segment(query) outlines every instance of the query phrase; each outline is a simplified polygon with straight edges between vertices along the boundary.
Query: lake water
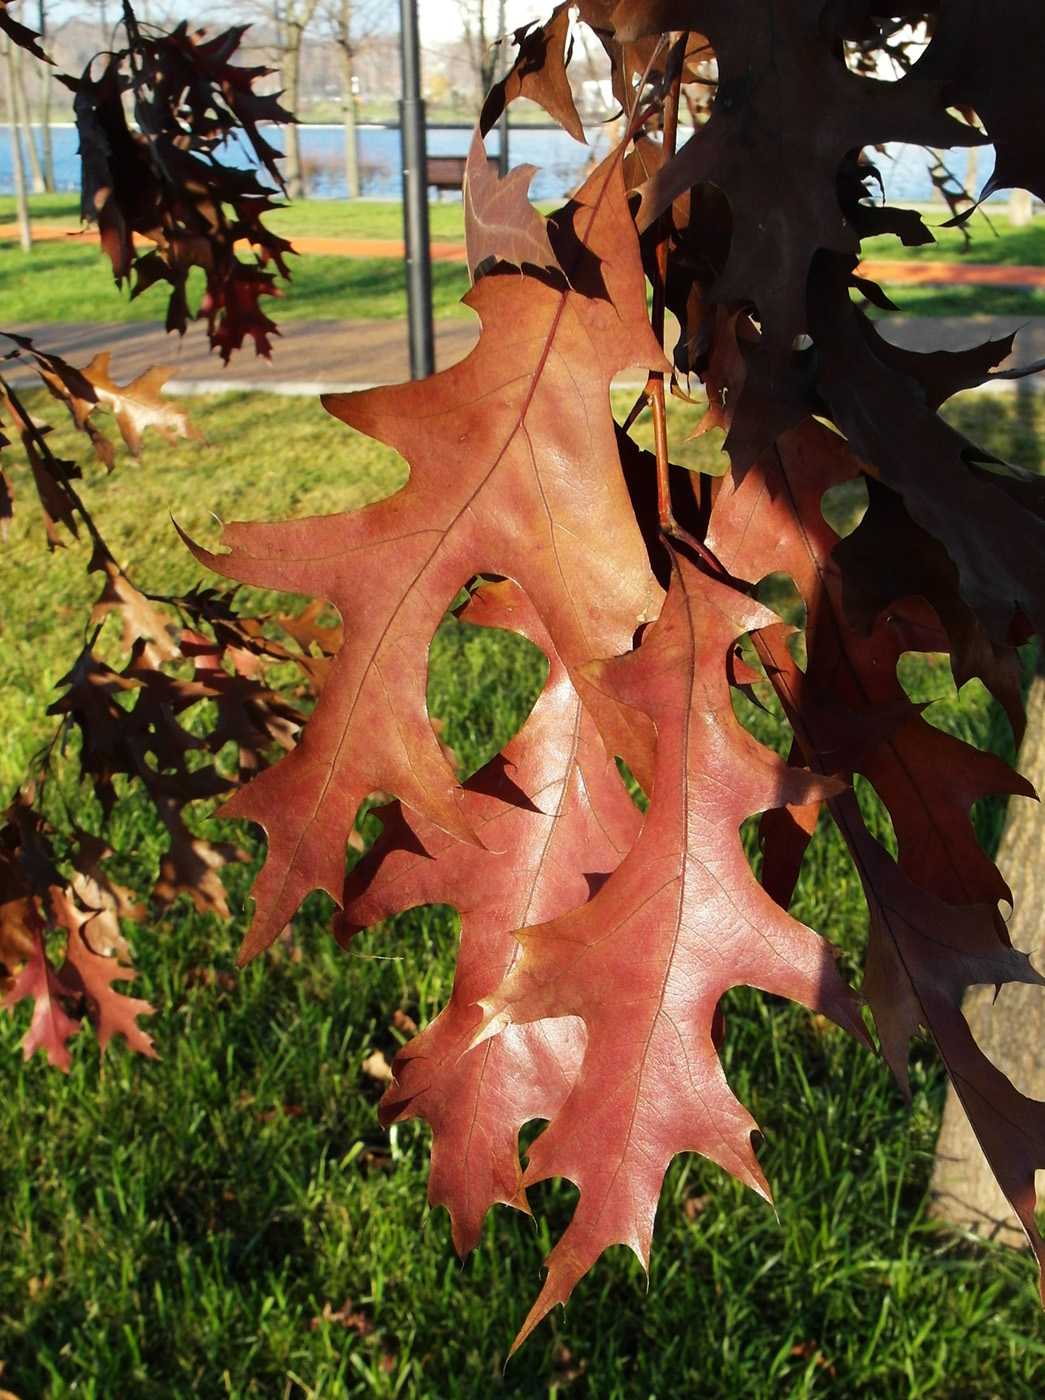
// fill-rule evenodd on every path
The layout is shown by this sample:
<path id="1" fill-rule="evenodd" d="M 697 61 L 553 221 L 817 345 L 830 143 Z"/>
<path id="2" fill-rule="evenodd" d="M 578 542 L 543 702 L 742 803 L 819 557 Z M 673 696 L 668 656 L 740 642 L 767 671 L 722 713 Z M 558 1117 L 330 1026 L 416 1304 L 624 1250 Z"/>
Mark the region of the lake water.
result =
<path id="1" fill-rule="evenodd" d="M 512 128 L 509 141 L 510 165 L 531 164 L 539 169 L 531 186 L 531 197 L 538 200 L 560 199 L 576 188 L 593 156 L 597 159 L 608 153 L 610 137 L 605 127 L 588 130 L 589 147 L 582 146 L 557 127 Z M 347 194 L 344 172 L 344 135 L 342 127 L 303 125 L 300 129 L 303 168 L 310 196 L 321 198 L 344 198 Z M 359 130 L 360 163 L 365 196 L 398 198 L 401 193 L 400 135 L 397 128 L 366 126 Z M 893 145 L 882 155 L 872 155 L 881 171 L 889 199 L 900 201 L 928 202 L 933 189 L 927 173 L 928 155 L 921 147 Z M 76 190 L 80 186 L 76 130 L 71 124 L 52 128 L 56 181 L 60 190 Z M 471 140 L 471 128 L 434 126 L 428 130 L 429 154 L 466 154 Z M 0 124 L 0 193 L 13 193 L 12 159 L 9 127 Z M 979 166 L 981 188 L 993 166 L 993 151 L 984 147 Z M 965 178 L 966 152 L 952 151 L 951 168 L 957 178 Z M 279 145 L 279 131 L 266 131 L 267 138 Z M 496 154 L 496 134 L 487 145 Z"/>

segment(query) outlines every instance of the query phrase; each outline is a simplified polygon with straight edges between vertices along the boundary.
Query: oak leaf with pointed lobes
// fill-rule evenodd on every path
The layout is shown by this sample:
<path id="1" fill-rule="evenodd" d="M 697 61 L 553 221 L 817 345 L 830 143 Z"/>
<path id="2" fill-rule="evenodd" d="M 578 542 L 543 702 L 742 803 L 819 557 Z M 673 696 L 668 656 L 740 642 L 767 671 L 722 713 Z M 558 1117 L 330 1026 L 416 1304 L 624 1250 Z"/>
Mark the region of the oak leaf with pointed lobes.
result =
<path id="1" fill-rule="evenodd" d="M 774 620 L 769 611 L 675 553 L 674 575 L 663 610 L 635 653 L 592 666 L 593 683 L 650 714 L 657 730 L 656 770 L 649 808 L 636 845 L 588 903 L 550 922 L 517 931 L 524 955 L 497 991 L 483 999 L 488 1031 L 567 1014 L 583 1017 L 589 1038 L 580 1076 L 566 1104 L 531 1148 L 523 1185 L 562 1175 L 580 1186 L 580 1201 L 570 1225 L 549 1256 L 547 1281 L 516 1342 L 517 1346 L 611 1244 L 625 1243 L 647 1263 L 660 1184 L 674 1154 L 698 1150 L 768 1198 L 770 1193 L 750 1143 L 756 1123 L 729 1089 L 713 1043 L 713 1022 L 722 995 L 735 986 L 751 985 L 798 1001 L 830 1017 L 865 1042 L 858 998 L 839 976 L 833 951 L 822 938 L 784 913 L 755 880 L 741 845 L 739 825 L 754 812 L 839 791 L 838 783 L 790 768 L 746 732 L 732 713 L 726 659 L 738 634 Z"/>
<path id="2" fill-rule="evenodd" d="M 95 1029 L 100 1048 L 104 1053 L 115 1033 L 125 1037 L 129 1050 L 153 1058 L 158 1058 L 152 1039 L 137 1024 L 137 1016 L 154 1014 L 154 1008 L 145 1000 L 132 998 L 116 992 L 111 983 L 138 978 L 138 971 L 121 963 L 115 956 L 101 956 L 89 947 L 81 929 L 70 932 L 66 955 L 59 978 L 66 995 L 72 997 L 82 996 L 86 1000 L 88 1017 Z"/>
<path id="3" fill-rule="evenodd" d="M 993 906 L 967 904 L 956 907 L 936 899 L 911 884 L 864 827 L 853 794 L 845 794 L 831 804 L 855 859 L 870 914 L 868 953 L 862 988 L 874 1015 L 883 1055 L 906 1093 L 909 1041 L 923 1028 L 931 1034 L 998 1183 L 1023 1226 L 1039 1265 L 1039 1291 L 1045 1304 L 1045 1243 L 1035 1221 L 1035 1172 L 1045 1170 L 1045 1104 L 1021 1094 L 978 1047 L 960 1010 L 962 995 L 971 986 L 1018 982 L 1045 987 L 1045 979 L 1032 967 L 1026 954 L 1013 949 L 997 932 Z"/>
<path id="4" fill-rule="evenodd" d="M 22 1044 L 23 1056 L 27 1060 L 41 1048 L 51 1065 L 67 1072 L 71 1063 L 67 1041 L 80 1030 L 80 1021 L 69 1016 L 62 1005 L 69 992 L 52 966 L 44 945 L 44 929 L 34 901 L 27 906 L 27 926 L 32 930 L 33 946 L 31 954 L 10 988 L 0 1001 L 0 1011 L 11 1010 L 23 1000 L 31 997 L 34 1001 L 32 1020 Z"/>
<path id="5" fill-rule="evenodd" d="M 5 336 L 17 345 L 23 358 L 32 361 L 51 395 L 65 404 L 77 428 L 89 434 L 97 456 L 111 469 L 114 461 L 112 445 L 91 416 L 101 407 L 109 408 L 115 418 L 122 438 L 133 458 L 141 457 L 145 430 L 152 428 L 171 446 L 179 439 L 199 439 L 203 436 L 192 424 L 187 414 L 161 392 L 174 371 L 168 366 L 151 366 L 125 386 L 115 383 L 109 371 L 111 352 L 99 352 L 85 368 L 77 368 L 58 355 L 42 351 L 28 338 L 7 332 Z"/>
<path id="6" fill-rule="evenodd" d="M 463 191 L 466 244 L 469 270 L 473 283 L 499 261 L 521 268 L 525 265 L 561 272 L 550 241 L 546 221 L 528 200 L 527 191 L 537 168 L 529 165 L 515 166 L 502 180 L 488 157 L 478 128 L 473 136 L 467 163 Z"/>
<path id="7" fill-rule="evenodd" d="M 707 180 L 720 188 L 731 206 L 733 232 L 728 259 L 710 294 L 717 301 L 755 303 L 772 362 L 779 364 L 799 334 L 807 332 L 806 282 L 817 249 L 856 254 L 860 241 L 843 218 L 836 185 L 843 159 L 852 150 L 893 140 L 942 147 L 982 144 L 982 135 L 946 113 L 940 84 L 909 75 L 891 82 L 853 74 L 825 42 L 819 27 L 824 0 L 740 0 L 727 6 L 715 0 L 679 0 L 676 5 L 658 6 L 658 20 L 672 29 L 698 28 L 707 36 L 717 60 L 719 81 L 711 117 L 644 188 L 637 226 L 645 230 L 684 192 Z"/>
<path id="8" fill-rule="evenodd" d="M 270 944 L 313 888 L 341 900 L 346 846 L 360 805 L 372 790 L 388 791 L 458 840 L 477 841 L 460 806 L 461 791 L 429 721 L 425 699 L 428 645 L 447 607 L 470 577 L 482 573 L 513 577 L 527 593 L 575 682 L 585 691 L 581 669 L 590 659 L 626 650 L 638 626 L 655 615 L 661 601 L 621 474 L 607 392 L 614 375 L 627 366 L 667 367 L 646 317 L 645 284 L 617 155 L 592 174 L 556 226 L 554 245 L 567 282 L 513 272 L 484 277 L 465 298 L 484 324 L 478 345 L 464 361 L 424 382 L 328 397 L 323 401 L 341 420 L 399 451 L 410 465 L 410 480 L 396 495 L 355 512 L 282 524 L 227 525 L 222 556 L 195 547 L 196 556 L 218 571 L 244 582 L 327 598 L 343 616 L 346 636 L 303 737 L 295 750 L 232 799 L 224 811 L 259 822 L 270 834 L 269 856 L 253 890 L 257 911 L 240 957 L 248 958 Z M 647 721 L 593 695 L 601 730 L 641 778 L 650 765 L 653 731 Z"/>
<path id="9" fill-rule="evenodd" d="M 452 997 L 439 1016 L 395 1056 L 395 1082 L 381 1102 L 383 1124 L 419 1115 L 433 1127 L 429 1202 L 449 1209 L 456 1248 L 462 1255 L 476 1245 L 485 1213 L 496 1201 L 527 1209 L 518 1152 L 518 1131 L 530 1119 L 554 1117 L 566 1100 L 579 1070 L 586 1040 L 582 1023 L 574 1016 L 512 1027 L 478 1047 L 469 1048 L 483 1020 L 477 1002 L 494 991 L 520 955 L 513 929 L 549 920 L 585 902 L 633 845 L 641 825 L 640 815 L 534 610 L 515 584 L 508 581 L 480 588 L 460 615 L 465 620 L 520 632 L 545 651 L 551 662 L 547 682 L 524 727 L 504 750 L 464 784 L 463 811 L 483 845 L 479 847 L 455 840 L 397 804 L 380 812 L 385 832 L 349 875 L 335 932 L 343 943 L 360 927 L 422 903 L 449 903 L 461 912 L 461 939 Z"/>
<path id="10" fill-rule="evenodd" d="M 142 31 L 129 5 L 124 11 L 125 48 L 106 54 L 97 79 L 93 63 L 80 79 L 62 78 L 73 91 L 82 160 L 81 207 L 85 220 L 97 220 L 103 251 L 109 256 L 118 286 L 134 272 L 133 298 L 160 280 L 171 283 L 166 329 L 184 332 L 190 317 L 186 283 L 193 266 L 206 272 L 207 288 L 199 314 L 207 320 L 211 343 L 226 359 L 251 336 L 259 353 L 269 355 L 274 324 L 260 309 L 260 296 L 274 293 L 274 275 L 263 268 L 271 261 L 283 277 L 290 277 L 285 258 L 291 246 L 260 221 L 273 206 L 272 187 L 261 181 L 261 170 L 280 188 L 279 151 L 260 134 L 259 121 L 280 123 L 294 120 L 273 94 L 258 95 L 252 88 L 271 71 L 232 63 L 246 28 L 237 26 L 210 38 L 182 22 L 171 34 Z M 223 143 L 236 133 L 244 139 L 258 165 L 223 163 Z M 258 250 L 254 263 L 240 261 L 234 248 L 242 237 Z M 135 257 L 134 234 L 155 244 L 151 251 Z"/>
<path id="11" fill-rule="evenodd" d="M 806 606 L 806 672 L 796 669 L 785 647 L 775 646 L 777 670 L 787 660 L 799 747 L 809 747 L 801 725 L 817 730 L 818 750 L 804 755 L 821 772 L 862 773 L 870 780 L 892 816 L 900 842 L 900 865 L 909 877 L 938 898 L 957 903 L 991 902 L 1008 897 L 1008 888 L 977 840 L 969 812 L 975 801 L 992 794 L 1031 793 L 1029 785 L 1006 764 L 933 727 L 907 697 L 897 675 L 897 661 L 905 650 L 945 649 L 947 640 L 931 610 L 902 592 L 866 633 L 849 623 L 837 553 L 840 538 L 821 513 L 820 504 L 827 490 L 858 476 L 861 465 L 842 438 L 810 418 L 797 430 L 785 432 L 748 470 L 741 482 L 727 477 L 717 497 L 707 542 L 721 563 L 734 574 L 757 581 L 786 563 Z M 771 853 L 793 869 L 793 853 L 813 832 L 808 812 L 799 830 L 789 829 L 781 817 L 770 818 L 763 830 L 767 840 L 781 840 L 785 851 Z"/>
<path id="12" fill-rule="evenodd" d="M 558 4 L 549 19 L 542 24 L 532 23 L 514 31 L 513 40 L 519 51 L 507 75 L 491 89 L 485 100 L 480 116 L 478 131 L 484 136 L 492 129 L 507 106 L 518 97 L 524 97 L 541 105 L 559 126 L 581 143 L 587 144 L 566 71 L 572 56 L 571 3 Z"/>
<path id="13" fill-rule="evenodd" d="M 42 62 L 51 63 L 52 61 L 38 44 L 43 35 L 21 24 L 10 15 L 8 8 L 8 0 L 0 0 L 0 28 L 13 42 L 33 55 Z"/>
<path id="14" fill-rule="evenodd" d="M 1037 0 L 954 0 L 941 5 L 932 42 L 916 63 L 914 73 L 945 81 L 948 104 L 974 109 L 995 149 L 996 166 L 979 196 L 980 202 L 997 190 L 1022 187 L 1045 199 L 1045 109 L 1039 77 L 1045 57 L 1045 13 Z"/>
<path id="15" fill-rule="evenodd" d="M 853 792 L 843 792 L 828 799 L 832 817 L 842 833 L 861 881 L 870 916 L 868 953 L 862 989 L 874 1016 L 883 1055 L 906 1094 L 909 1042 L 923 1027 L 931 1035 L 999 1183 L 1023 1225 L 1040 1266 L 1045 1262 L 1045 1244 L 1035 1224 L 1035 1172 L 1045 1168 L 1045 1104 L 1024 1097 L 990 1062 L 975 1042 L 959 1009 L 963 993 L 971 986 L 1016 982 L 1045 986 L 1026 954 L 1012 949 L 996 901 L 1005 883 L 982 852 L 970 872 L 935 855 L 931 846 L 949 822 L 957 828 L 971 798 L 991 789 L 977 786 L 976 751 L 942 756 L 960 769 L 941 784 L 913 762 L 910 775 L 897 773 L 904 761 L 928 755 L 898 745 L 886 765 L 894 786 L 906 780 L 906 797 L 920 810 L 904 815 L 897 827 L 924 840 L 894 862 L 868 831 Z M 812 769 L 818 769 L 821 754 L 831 749 L 830 716 L 803 697 L 804 677 L 778 633 L 771 628 L 754 633 L 755 642 Z M 951 798 L 951 817 L 941 798 Z M 1045 1282 L 1038 1280 L 1045 1304 Z"/>
<path id="16" fill-rule="evenodd" d="M 860 328 L 861 314 L 839 290 L 848 285 L 851 260 L 820 253 L 810 279 L 810 329 L 819 350 L 817 385 L 834 419 L 855 450 L 885 484 L 902 495 L 911 518 L 943 546 L 957 570 L 961 595 L 994 641 L 1007 642 L 1016 616 L 1022 612 L 1039 633 L 1045 628 L 1045 485 L 1040 478 L 1028 483 L 1026 495 L 1008 490 L 1003 478 L 976 468 L 972 458 L 988 456 L 942 419 L 911 388 L 910 380 L 879 358 Z"/>
<path id="17" fill-rule="evenodd" d="M 92 389 L 96 407 L 101 404 L 113 413 L 125 444 L 133 457 L 141 457 L 145 430 L 154 429 L 166 443 L 173 446 L 178 439 L 199 439 L 203 436 L 192 424 L 185 412 L 162 393 L 163 389 L 174 370 L 168 366 L 152 366 L 124 386 L 115 383 L 109 371 L 111 353 L 107 351 L 98 353 L 80 373 Z M 78 408 L 74 415 L 78 426 L 82 426 L 83 408 Z"/>
<path id="18" fill-rule="evenodd" d="M 880 616 L 899 599 L 913 594 L 925 599 L 934 610 L 946 632 L 955 682 L 959 689 L 973 676 L 979 677 L 1004 708 L 1018 746 L 1026 726 L 1022 690 L 1022 660 L 1011 642 L 994 640 L 961 595 L 958 571 L 942 544 L 913 520 L 900 495 L 872 477 L 867 480 L 868 506 L 856 529 L 835 547 L 834 557 L 842 576 L 842 596 L 847 617 L 858 630 L 869 633 Z"/>

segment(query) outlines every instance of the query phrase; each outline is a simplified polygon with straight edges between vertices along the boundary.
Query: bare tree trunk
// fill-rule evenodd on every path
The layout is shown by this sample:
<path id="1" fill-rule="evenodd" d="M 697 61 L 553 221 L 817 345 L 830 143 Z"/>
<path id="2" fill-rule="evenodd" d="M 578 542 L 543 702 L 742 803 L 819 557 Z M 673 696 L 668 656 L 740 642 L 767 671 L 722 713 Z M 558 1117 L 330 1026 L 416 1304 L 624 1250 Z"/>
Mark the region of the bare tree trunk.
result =
<path id="1" fill-rule="evenodd" d="M 979 147 L 973 146 L 968 149 L 965 183 L 965 190 L 972 198 L 976 199 L 979 174 Z"/>
<path id="2" fill-rule="evenodd" d="M 51 64 L 41 64 L 41 93 L 40 112 L 41 134 L 45 187 L 47 191 L 55 191 L 55 182 L 51 120 L 53 85 Z M 38 11 L 38 28 L 43 42 L 47 37 L 47 21 L 45 0 L 39 0 Z"/>
<path id="3" fill-rule="evenodd" d="M 46 187 L 39 156 L 36 146 L 24 84 L 24 72 L 21 49 L 12 48 L 11 53 L 10 74 L 17 120 L 24 133 L 29 162 L 32 193 L 43 193 Z"/>
<path id="4" fill-rule="evenodd" d="M 299 30 L 288 30 L 281 58 L 281 74 L 284 86 L 283 104 L 296 116 L 300 89 L 300 57 L 301 35 Z M 285 149 L 284 170 L 288 197 L 293 200 L 302 198 L 304 191 L 301 169 L 299 130 L 296 124 L 288 124 L 285 128 Z"/>
<path id="5" fill-rule="evenodd" d="M 31 250 L 32 244 L 24 165 L 15 104 L 15 73 L 10 40 L 5 33 L 0 38 L 0 53 L 4 58 L 6 107 L 12 148 L 12 166 L 14 178 L 16 209 L 22 250 L 27 253 Z"/>
<path id="6" fill-rule="evenodd" d="M 355 97 L 353 81 L 353 59 L 352 50 L 346 35 L 346 42 L 340 44 L 342 105 L 345 139 L 345 166 L 348 195 L 352 198 L 359 198 L 361 194 Z"/>
<path id="7" fill-rule="evenodd" d="M 486 7 L 486 0 L 458 0 L 458 8 L 461 18 L 465 43 L 477 81 L 477 106 L 481 106 L 495 79 L 499 57 L 498 52 L 488 41 Z"/>
<path id="8" fill-rule="evenodd" d="M 1023 1245 L 1025 1234 L 998 1186 L 952 1088 L 948 1093 L 932 1178 L 933 1216 L 1011 1245 Z M 1045 1099 L 1045 991 L 1037 986 L 1005 984 L 995 1001 L 993 987 L 976 987 L 967 994 L 962 1009 L 975 1038 L 990 1060 L 1027 1095 Z M 1040 971 L 1045 962 L 1045 806 L 1015 797 L 1009 803 L 998 855 L 998 866 L 1013 890 L 1014 910 L 1009 932 L 1014 946 L 1028 952 Z M 1027 732 L 1019 755 L 1019 767 L 1041 794 L 1045 792 L 1045 671 L 1040 663 L 1027 700 Z"/>
<path id="9" fill-rule="evenodd" d="M 1009 222 L 1012 227 L 1022 227 L 1031 223 L 1033 215 L 1033 200 L 1031 194 L 1027 191 L 1019 188 L 1015 188 L 1011 191 L 1009 205 Z"/>

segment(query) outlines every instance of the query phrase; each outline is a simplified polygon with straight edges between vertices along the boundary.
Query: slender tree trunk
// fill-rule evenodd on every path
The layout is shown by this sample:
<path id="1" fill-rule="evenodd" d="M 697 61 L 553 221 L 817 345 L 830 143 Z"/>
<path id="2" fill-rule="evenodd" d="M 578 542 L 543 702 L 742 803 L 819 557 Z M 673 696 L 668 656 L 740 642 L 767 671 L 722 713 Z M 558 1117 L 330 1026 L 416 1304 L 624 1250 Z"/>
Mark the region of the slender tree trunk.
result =
<path id="1" fill-rule="evenodd" d="M 32 245 L 24 165 L 15 104 L 15 74 L 10 41 L 5 33 L 0 38 L 0 52 L 4 60 L 6 106 L 12 149 L 12 165 L 15 189 L 15 199 L 21 246 L 24 252 L 29 253 Z"/>
<path id="2" fill-rule="evenodd" d="M 1012 227 L 1022 227 L 1031 223 L 1033 215 L 1033 200 L 1031 194 L 1026 190 L 1015 188 L 1011 191 L 1009 205 L 1009 222 Z"/>
<path id="3" fill-rule="evenodd" d="M 45 189 L 52 193 L 56 188 L 55 179 L 51 117 L 53 84 L 50 65 L 45 65 L 41 77 L 41 102 L 40 117 Z"/>
<path id="4" fill-rule="evenodd" d="M 347 190 L 350 198 L 359 198 L 361 193 L 355 96 L 353 82 L 353 57 L 351 47 L 347 40 L 340 44 L 341 56 L 341 79 L 342 105 L 345 139 L 345 165 Z"/>
<path id="5" fill-rule="evenodd" d="M 932 1212 L 936 1217 L 1009 1244 L 1023 1245 L 1024 1233 L 997 1184 L 952 1088 L 948 1093 L 932 1179 Z M 995 1001 L 994 987 L 976 987 L 967 994 L 962 1009 L 975 1038 L 990 1060 L 1028 1096 L 1045 1099 L 1045 989 L 1027 985 L 1005 984 Z M 998 855 L 999 868 L 1013 890 L 1014 910 L 1009 931 L 1014 946 L 1028 952 L 1039 971 L 1045 966 L 1045 808 L 1040 804 L 1018 797 L 1010 799 Z M 1020 753 L 1019 767 L 1041 794 L 1045 794 L 1045 671 L 1040 662 L 1027 703 L 1027 731 Z"/>
<path id="6" fill-rule="evenodd" d="M 979 147 L 973 146 L 968 151 L 965 184 L 965 190 L 972 198 L 976 199 L 979 176 Z"/>
<path id="7" fill-rule="evenodd" d="M 300 89 L 301 30 L 288 27 L 282 55 L 281 72 L 284 88 L 283 104 L 296 116 Z M 304 193 L 301 166 L 299 131 L 295 123 L 285 126 L 285 153 L 284 168 L 288 197 L 293 200 L 302 198 Z"/>
<path id="8" fill-rule="evenodd" d="M 45 187 L 47 191 L 54 191 L 55 183 L 51 118 L 53 87 L 52 65 L 46 63 L 41 65 L 41 93 L 40 112 L 41 134 Z M 43 43 L 47 37 L 47 21 L 45 0 L 39 0 L 38 11 L 38 28 Z"/>
<path id="9" fill-rule="evenodd" d="M 15 109 L 18 122 L 24 132 L 29 161 L 32 193 L 42 193 L 45 189 L 44 175 L 36 145 L 24 83 L 24 71 L 21 49 L 11 48 L 12 59 L 10 69 Z"/>

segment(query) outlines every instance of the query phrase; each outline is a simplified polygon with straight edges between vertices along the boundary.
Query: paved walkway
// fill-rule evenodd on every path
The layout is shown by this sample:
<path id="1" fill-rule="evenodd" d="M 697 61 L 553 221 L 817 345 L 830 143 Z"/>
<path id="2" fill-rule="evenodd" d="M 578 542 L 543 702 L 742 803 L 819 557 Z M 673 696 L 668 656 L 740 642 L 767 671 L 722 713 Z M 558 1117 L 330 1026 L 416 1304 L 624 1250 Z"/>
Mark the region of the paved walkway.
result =
<path id="1" fill-rule="evenodd" d="M 160 322 L 57 323 L 3 327 L 32 339 L 39 348 L 58 355 L 83 368 L 97 352 L 111 351 L 111 375 L 123 384 L 153 364 L 169 366 L 174 371 L 170 388 L 178 393 L 214 393 L 242 390 L 261 390 L 289 394 L 316 394 L 400 382 L 410 378 L 408 332 L 405 320 L 361 321 L 339 320 L 282 321 L 270 362 L 255 354 L 251 342 L 224 367 L 219 355 L 209 349 L 204 326 L 193 322 L 184 337 L 167 333 Z M 436 367 L 443 370 L 464 357 L 478 340 L 478 321 L 473 319 L 436 322 Z M 18 370 L 14 382 L 26 384 L 34 377 L 28 370 Z"/>
<path id="2" fill-rule="evenodd" d="M 227 368 L 208 348 L 203 327 L 194 323 L 183 339 L 166 333 L 161 323 L 62 323 L 11 326 L 6 328 L 31 338 L 40 349 L 56 353 L 81 368 L 102 351 L 111 351 L 111 372 L 118 382 L 125 383 L 154 363 L 173 367 L 171 390 L 180 393 L 211 393 L 239 390 L 260 390 L 288 394 L 314 394 L 400 382 L 410 377 L 406 321 L 285 321 L 275 343 L 271 362 L 256 356 L 250 348 L 235 355 Z M 916 350 L 962 349 L 1017 331 L 1016 350 L 1010 366 L 1045 359 L 1045 317 L 975 316 L 958 318 L 888 317 L 878 322 L 887 338 Z M 479 338 L 476 320 L 441 320 L 436 323 L 436 369 L 445 369 L 464 357 Z M 27 369 L 5 370 L 16 385 L 39 381 Z M 621 376 L 620 383 L 641 384 L 646 377 L 639 371 Z M 994 387 L 1009 388 L 1013 381 L 999 381 Z"/>

